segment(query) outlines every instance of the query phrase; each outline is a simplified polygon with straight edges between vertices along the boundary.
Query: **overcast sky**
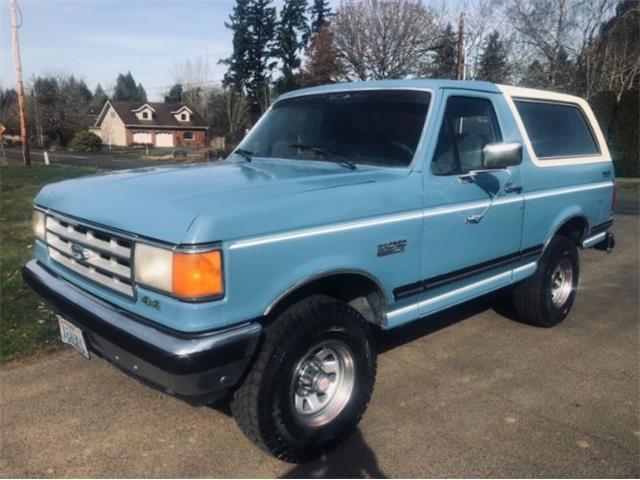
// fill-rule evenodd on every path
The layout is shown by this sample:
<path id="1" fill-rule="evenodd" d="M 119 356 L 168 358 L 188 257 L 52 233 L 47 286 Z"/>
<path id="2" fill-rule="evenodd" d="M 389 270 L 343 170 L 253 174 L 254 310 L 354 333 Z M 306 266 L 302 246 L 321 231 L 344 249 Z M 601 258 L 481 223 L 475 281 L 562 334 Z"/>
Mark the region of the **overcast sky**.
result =
<path id="1" fill-rule="evenodd" d="M 18 0 L 23 16 L 23 24 L 19 31 L 22 55 L 23 77 L 27 85 L 34 74 L 53 73 L 72 73 L 85 80 L 92 91 L 99 82 L 106 89 L 113 87 L 118 73 L 130 70 L 137 81 L 144 85 L 150 100 L 159 100 L 175 80 L 172 74 L 178 61 L 206 54 L 210 62 L 212 81 L 221 80 L 225 67 L 217 63 L 219 59 L 227 57 L 231 49 L 231 34 L 224 26 L 235 0 Z M 0 87 L 7 88 L 15 85 L 11 40 L 9 1 L 0 0 Z M 331 0 L 335 7 L 340 1 Z M 282 0 L 277 0 L 275 5 L 280 6 Z"/>

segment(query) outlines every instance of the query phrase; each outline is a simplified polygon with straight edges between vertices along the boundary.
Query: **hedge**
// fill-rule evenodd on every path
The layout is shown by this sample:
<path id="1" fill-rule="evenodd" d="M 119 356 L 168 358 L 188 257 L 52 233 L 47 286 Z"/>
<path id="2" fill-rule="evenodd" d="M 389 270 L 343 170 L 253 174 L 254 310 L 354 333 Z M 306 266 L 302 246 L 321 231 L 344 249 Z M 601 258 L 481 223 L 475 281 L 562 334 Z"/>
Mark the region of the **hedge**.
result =
<path id="1" fill-rule="evenodd" d="M 591 102 L 592 107 L 607 141 L 614 162 L 617 177 L 640 177 L 640 89 L 626 90 L 621 96 L 619 102 L 616 101 L 616 96 L 614 92 L 601 92 L 595 95 Z"/>

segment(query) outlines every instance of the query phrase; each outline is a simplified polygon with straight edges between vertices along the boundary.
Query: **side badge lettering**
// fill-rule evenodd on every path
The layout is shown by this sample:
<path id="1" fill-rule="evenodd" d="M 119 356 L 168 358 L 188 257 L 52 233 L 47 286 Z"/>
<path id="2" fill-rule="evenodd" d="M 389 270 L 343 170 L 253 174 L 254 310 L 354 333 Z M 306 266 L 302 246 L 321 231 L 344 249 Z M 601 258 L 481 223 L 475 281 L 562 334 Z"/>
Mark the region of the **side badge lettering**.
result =
<path id="1" fill-rule="evenodd" d="M 402 240 L 394 241 L 378 245 L 377 252 L 377 256 L 381 257 L 390 255 L 404 252 L 407 244 L 407 239 Z"/>

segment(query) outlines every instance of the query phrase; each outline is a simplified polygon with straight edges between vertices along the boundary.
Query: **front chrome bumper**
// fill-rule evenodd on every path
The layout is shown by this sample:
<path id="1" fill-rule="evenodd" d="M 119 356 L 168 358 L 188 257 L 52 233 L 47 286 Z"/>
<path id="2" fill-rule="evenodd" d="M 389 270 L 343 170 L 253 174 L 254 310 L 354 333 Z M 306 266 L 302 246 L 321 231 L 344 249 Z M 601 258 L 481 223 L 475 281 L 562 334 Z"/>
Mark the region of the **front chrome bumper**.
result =
<path id="1" fill-rule="evenodd" d="M 263 328 L 257 321 L 222 330 L 197 333 L 185 333 L 168 329 L 103 301 L 63 280 L 36 260 L 32 260 L 22 268 L 23 277 L 27 284 L 46 300 L 57 312 L 82 330 L 89 349 L 123 371 L 150 386 L 194 404 L 208 404 L 224 395 L 227 390 L 237 384 L 249 364 L 257 346 Z"/>

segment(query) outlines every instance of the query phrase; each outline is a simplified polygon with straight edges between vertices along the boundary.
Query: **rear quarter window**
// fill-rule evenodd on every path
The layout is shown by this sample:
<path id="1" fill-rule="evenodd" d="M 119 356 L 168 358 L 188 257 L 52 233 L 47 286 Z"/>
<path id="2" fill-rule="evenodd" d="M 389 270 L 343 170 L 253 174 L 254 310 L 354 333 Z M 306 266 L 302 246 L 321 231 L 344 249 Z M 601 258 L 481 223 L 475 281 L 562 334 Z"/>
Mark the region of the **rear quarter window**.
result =
<path id="1" fill-rule="evenodd" d="M 577 105 L 526 100 L 513 100 L 521 118 L 534 151 L 537 157 L 542 160 L 563 157 L 585 156 L 598 155 L 599 151 L 592 131 L 582 111 Z"/>

